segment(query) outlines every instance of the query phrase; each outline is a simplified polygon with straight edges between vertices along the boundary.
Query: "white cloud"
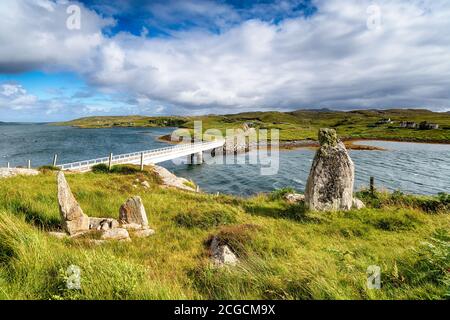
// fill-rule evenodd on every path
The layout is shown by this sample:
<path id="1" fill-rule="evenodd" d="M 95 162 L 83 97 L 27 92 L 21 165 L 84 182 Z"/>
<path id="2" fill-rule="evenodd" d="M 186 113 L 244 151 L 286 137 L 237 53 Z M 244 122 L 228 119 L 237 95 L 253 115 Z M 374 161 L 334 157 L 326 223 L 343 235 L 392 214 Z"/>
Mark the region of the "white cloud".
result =
<path id="1" fill-rule="evenodd" d="M 31 108 L 34 106 L 38 99 L 36 96 L 28 94 L 26 90 L 20 85 L 14 84 L 9 84 L 8 83 L 0 85 L 0 108 L 3 109 L 18 110 Z"/>
<path id="2" fill-rule="evenodd" d="M 374 2 L 367 0 L 316 0 L 317 13 L 310 17 L 294 17 L 275 24 L 266 21 L 249 20 L 217 34 L 199 30 L 180 31 L 167 38 L 151 38 L 122 33 L 107 38 L 101 30 L 111 22 L 84 8 L 81 32 L 72 33 L 60 26 L 66 12 L 56 4 L 53 12 L 34 7 L 21 1 L 6 1 L 15 11 L 7 14 L 4 0 L 0 5 L 0 42 L 2 46 L 0 53 L 0 72 L 37 69 L 69 68 L 84 76 L 89 84 L 109 93 L 123 93 L 135 99 L 137 108 L 142 107 L 142 101 L 149 106 L 166 106 L 165 112 L 191 113 L 230 112 L 264 109 L 290 109 L 306 107 L 353 108 L 390 107 L 428 107 L 437 110 L 448 109 L 450 104 L 450 31 L 450 2 L 442 0 L 431 1 L 409 0 L 396 1 L 380 0 L 376 2 L 381 10 L 381 28 L 372 31 L 367 28 L 367 7 Z M 188 8 L 193 15 L 206 15 L 204 8 L 194 6 Z M 230 8 L 219 7 L 210 16 L 220 16 Z M 87 112 L 96 111 L 91 107 Z"/>

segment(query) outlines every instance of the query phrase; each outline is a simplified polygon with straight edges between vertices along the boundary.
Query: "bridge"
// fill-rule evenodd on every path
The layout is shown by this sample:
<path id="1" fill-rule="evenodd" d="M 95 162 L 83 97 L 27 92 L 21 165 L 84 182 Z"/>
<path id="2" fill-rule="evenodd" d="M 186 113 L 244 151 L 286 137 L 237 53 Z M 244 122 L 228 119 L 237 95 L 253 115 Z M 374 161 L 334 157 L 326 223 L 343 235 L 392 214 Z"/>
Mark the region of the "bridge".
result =
<path id="1" fill-rule="evenodd" d="M 123 164 L 131 164 L 140 165 L 142 169 L 144 164 L 154 164 L 186 156 L 188 159 L 188 163 L 203 163 L 203 152 L 205 151 L 223 147 L 225 140 L 221 139 L 207 142 L 200 142 L 184 144 L 168 147 L 118 155 L 114 155 L 110 154 L 110 156 L 96 159 L 87 160 L 59 165 L 56 166 L 62 170 L 81 171 L 89 171 L 94 166 L 100 164 L 107 164 L 110 168 L 112 165 Z"/>

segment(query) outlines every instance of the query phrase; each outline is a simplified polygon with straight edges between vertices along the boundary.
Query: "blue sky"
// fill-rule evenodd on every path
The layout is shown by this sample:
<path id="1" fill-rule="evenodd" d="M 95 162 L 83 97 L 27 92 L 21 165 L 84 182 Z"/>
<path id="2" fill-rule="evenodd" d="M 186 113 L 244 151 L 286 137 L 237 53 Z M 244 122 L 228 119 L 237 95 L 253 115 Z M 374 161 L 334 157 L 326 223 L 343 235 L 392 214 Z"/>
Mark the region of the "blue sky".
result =
<path id="1" fill-rule="evenodd" d="M 400 107 L 427 108 L 438 111 L 449 111 L 450 37 L 447 31 L 450 27 L 450 4 L 446 1 L 401 0 L 397 1 L 331 0 L 211 1 L 207 0 L 129 1 L 3 0 L 0 6 L 0 121 L 55 121 L 93 115 L 142 114 L 146 115 L 232 113 L 248 110 L 290 110 L 302 108 L 319 108 L 348 109 Z M 66 11 L 71 4 L 80 9 L 80 29 L 69 29 L 66 23 L 71 14 Z"/>

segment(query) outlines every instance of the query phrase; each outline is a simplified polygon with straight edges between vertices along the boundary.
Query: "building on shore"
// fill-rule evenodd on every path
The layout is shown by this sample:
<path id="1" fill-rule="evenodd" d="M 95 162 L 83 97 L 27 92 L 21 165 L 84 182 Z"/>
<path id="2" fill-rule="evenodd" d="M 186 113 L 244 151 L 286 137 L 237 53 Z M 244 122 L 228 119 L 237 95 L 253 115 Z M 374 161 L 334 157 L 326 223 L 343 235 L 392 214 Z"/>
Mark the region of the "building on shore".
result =
<path id="1" fill-rule="evenodd" d="M 415 122 L 406 121 L 402 121 L 401 123 L 400 121 L 400 127 L 403 128 L 410 128 L 414 129 L 418 127 L 417 123 Z"/>
<path id="2" fill-rule="evenodd" d="M 434 123 L 429 123 L 425 121 L 424 121 L 419 124 L 419 129 L 424 130 L 428 130 L 439 129 L 439 125 Z"/>
<path id="3" fill-rule="evenodd" d="M 380 119 L 376 124 L 378 125 L 385 124 L 390 124 L 394 122 L 389 118 L 382 118 L 384 119 Z"/>

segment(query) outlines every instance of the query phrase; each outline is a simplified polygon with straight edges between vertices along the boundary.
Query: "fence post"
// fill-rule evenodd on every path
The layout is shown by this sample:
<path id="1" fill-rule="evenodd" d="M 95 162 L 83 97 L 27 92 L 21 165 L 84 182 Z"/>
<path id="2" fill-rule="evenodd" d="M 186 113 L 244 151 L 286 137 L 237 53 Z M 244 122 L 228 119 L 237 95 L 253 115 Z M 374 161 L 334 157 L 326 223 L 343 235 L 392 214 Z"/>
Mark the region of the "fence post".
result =
<path id="1" fill-rule="evenodd" d="M 143 171 L 144 169 L 144 154 L 142 151 L 141 155 L 140 164 L 140 170 Z"/>
<path id="2" fill-rule="evenodd" d="M 108 167 L 110 171 L 112 166 L 112 161 L 113 153 L 110 153 L 109 160 L 109 162 Z"/>
<path id="3" fill-rule="evenodd" d="M 53 158 L 53 166 L 56 167 L 57 162 L 57 158 L 58 156 L 56 153 Z"/>
<path id="4" fill-rule="evenodd" d="M 375 190 L 374 183 L 374 177 L 370 177 L 370 192 L 373 196 Z"/>
<path id="5" fill-rule="evenodd" d="M 31 169 L 31 160 L 28 160 L 28 169 Z"/>
<path id="6" fill-rule="evenodd" d="M 10 169 L 10 162 L 7 162 L 7 168 Z"/>

